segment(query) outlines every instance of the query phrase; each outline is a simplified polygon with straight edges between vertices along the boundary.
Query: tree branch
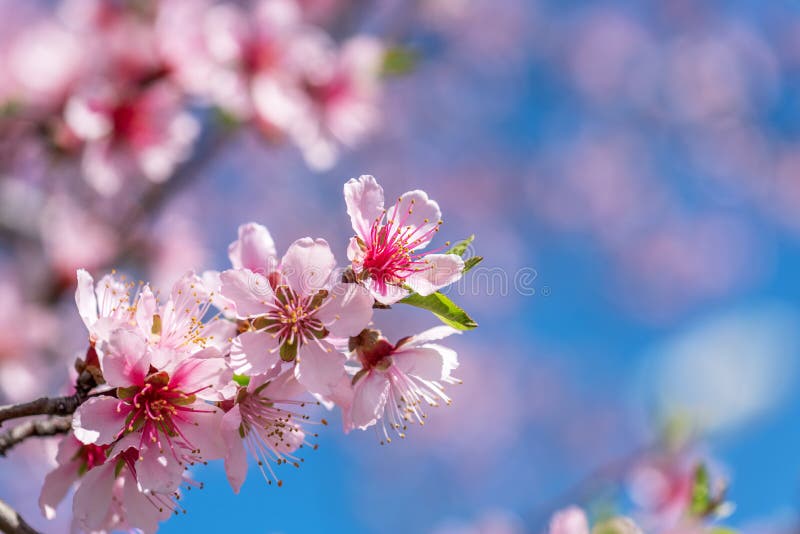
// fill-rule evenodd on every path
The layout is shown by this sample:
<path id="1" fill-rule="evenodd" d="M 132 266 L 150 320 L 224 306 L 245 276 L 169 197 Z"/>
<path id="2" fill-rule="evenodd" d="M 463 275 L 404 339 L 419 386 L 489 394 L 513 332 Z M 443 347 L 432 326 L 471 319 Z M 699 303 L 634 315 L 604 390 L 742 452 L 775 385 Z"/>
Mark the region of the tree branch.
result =
<path id="1" fill-rule="evenodd" d="M 5 456 L 8 451 L 16 445 L 31 437 L 44 437 L 67 433 L 71 428 L 71 417 L 55 417 L 44 420 L 27 421 L 1 434 L 0 435 L 0 456 Z"/>
<path id="2" fill-rule="evenodd" d="M 60 397 L 42 397 L 36 400 L 22 404 L 8 405 L 0 407 L 0 427 L 7 420 L 23 417 L 41 415 L 70 415 L 87 399 L 91 390 L 97 385 L 94 377 L 88 370 L 84 369 L 80 373 L 75 386 L 77 392 L 72 395 Z"/>
<path id="3" fill-rule="evenodd" d="M 81 396 L 77 394 L 63 397 L 42 397 L 36 400 L 25 403 L 13 405 L 8 405 L 0 407 L 0 426 L 4 421 L 16 418 L 39 415 L 68 415 L 73 413 L 82 402 Z"/>
<path id="4" fill-rule="evenodd" d="M 40 534 L 39 532 L 26 523 L 24 519 L 10 506 L 0 499 L 0 531 L 6 534 Z"/>

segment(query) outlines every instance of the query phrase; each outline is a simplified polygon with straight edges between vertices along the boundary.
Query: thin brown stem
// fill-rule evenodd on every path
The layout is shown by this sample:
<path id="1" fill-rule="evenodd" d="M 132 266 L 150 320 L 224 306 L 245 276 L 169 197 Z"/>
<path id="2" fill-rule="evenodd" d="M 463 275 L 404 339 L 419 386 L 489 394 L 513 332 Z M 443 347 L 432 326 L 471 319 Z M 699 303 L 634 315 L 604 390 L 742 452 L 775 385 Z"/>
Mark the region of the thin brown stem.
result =
<path id="1" fill-rule="evenodd" d="M 13 508 L 4 501 L 0 500 L 0 531 L 6 534 L 40 534 L 39 532 L 29 525 L 25 521 Z"/>
<path id="2" fill-rule="evenodd" d="M 82 402 L 81 396 L 77 394 L 61 397 L 42 397 L 33 401 L 25 403 L 4 406 L 0 407 L 0 425 L 5 421 L 12 419 L 23 417 L 41 415 L 68 415 L 73 413 Z"/>
<path id="3" fill-rule="evenodd" d="M 68 396 L 56 397 L 42 397 L 36 400 L 25 403 L 8 405 L 0 407 L 0 427 L 4 421 L 17 418 L 40 415 L 49 415 L 62 416 L 72 414 L 88 397 L 91 390 L 97 385 L 94 376 L 87 370 L 83 370 L 80 374 L 76 383 L 76 393 Z"/>
<path id="4" fill-rule="evenodd" d="M 0 456 L 5 456 L 8 451 L 16 445 L 31 437 L 45 437 L 68 433 L 71 428 L 71 417 L 66 417 L 55 417 L 43 420 L 35 420 L 27 421 L 5 432 L 0 434 Z"/>

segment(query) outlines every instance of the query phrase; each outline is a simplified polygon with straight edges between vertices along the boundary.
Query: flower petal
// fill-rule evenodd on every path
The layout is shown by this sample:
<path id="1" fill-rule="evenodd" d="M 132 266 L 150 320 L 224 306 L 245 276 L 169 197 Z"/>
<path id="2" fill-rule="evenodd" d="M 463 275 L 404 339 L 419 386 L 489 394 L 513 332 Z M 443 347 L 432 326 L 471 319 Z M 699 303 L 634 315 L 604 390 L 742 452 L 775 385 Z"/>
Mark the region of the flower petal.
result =
<path id="1" fill-rule="evenodd" d="M 350 217 L 353 229 L 359 237 L 364 238 L 369 235 L 371 225 L 377 218 L 381 217 L 384 206 L 384 192 L 373 176 L 363 175 L 356 179 L 350 179 L 344 186 L 344 194 L 347 212 Z"/>
<path id="2" fill-rule="evenodd" d="M 95 292 L 93 277 L 85 269 L 79 269 L 77 272 L 77 286 L 75 294 L 75 299 L 79 314 L 87 328 L 91 330 L 91 326 L 98 320 L 97 302 Z"/>
<path id="3" fill-rule="evenodd" d="M 381 304 L 390 305 L 395 303 L 409 295 L 409 291 L 400 286 L 388 284 L 380 284 L 370 277 L 365 284 L 371 295 Z"/>
<path id="4" fill-rule="evenodd" d="M 329 286 L 331 275 L 336 266 L 336 262 L 328 244 L 324 239 L 313 239 L 306 237 L 296 241 L 291 245 L 282 259 L 280 269 L 290 287 L 300 295 L 310 295 Z"/>
<path id="5" fill-rule="evenodd" d="M 426 380 L 441 380 L 449 376 L 449 372 L 448 368 L 445 364 L 445 354 L 430 345 L 422 347 L 411 347 L 405 350 L 400 349 L 392 355 L 394 359 L 394 364 L 399 370 L 408 375 L 417 376 Z"/>
<path id="6" fill-rule="evenodd" d="M 154 506 L 152 499 L 138 489 L 136 481 L 130 473 L 125 473 L 123 482 L 122 495 L 122 506 L 125 512 L 127 525 L 143 532 L 143 534 L 155 534 L 158 529 L 158 522 L 166 520 L 171 516 L 171 510 L 167 507 L 162 507 Z"/>
<path id="7" fill-rule="evenodd" d="M 169 450 L 160 451 L 157 446 L 143 446 L 139 451 L 139 460 L 135 463 L 137 483 L 141 491 L 150 491 L 162 493 L 173 493 L 181 484 L 184 468 Z"/>
<path id="8" fill-rule="evenodd" d="M 105 275 L 96 283 L 96 295 L 98 307 L 98 317 L 109 317 L 118 313 L 121 307 L 126 309 L 129 305 L 128 289 L 124 283 L 111 275 Z"/>
<path id="9" fill-rule="evenodd" d="M 360 429 L 364 429 L 375 423 L 382 415 L 387 401 L 390 383 L 385 374 L 380 372 L 372 371 L 355 383 L 352 402 L 350 409 L 350 418 L 354 426 Z"/>
<path id="10" fill-rule="evenodd" d="M 230 244 L 228 250 L 229 258 L 234 269 L 247 269 L 260 274 L 267 275 L 274 270 L 277 263 L 277 254 L 273 238 L 266 227 L 252 222 L 238 227 L 238 239 Z"/>
<path id="11" fill-rule="evenodd" d="M 345 337 L 356 336 L 369 324 L 373 314 L 373 298 L 365 288 L 359 285 L 338 282 L 331 287 L 329 296 L 315 315 L 319 319 L 324 323 L 332 336 L 337 337 Z"/>
<path id="12" fill-rule="evenodd" d="M 237 374 L 256 375 L 266 373 L 272 369 L 275 365 L 280 363 L 280 358 L 278 350 L 279 344 L 276 336 L 267 332 L 251 332 L 242 333 L 234 340 L 231 350 L 230 360 L 231 366 Z"/>
<path id="13" fill-rule="evenodd" d="M 549 534 L 590 534 L 588 520 L 584 512 L 579 508 L 573 506 L 560 511 L 555 514 L 551 520 Z"/>
<path id="14" fill-rule="evenodd" d="M 83 443 L 103 445 L 113 442 L 123 427 L 130 408 L 113 397 L 102 396 L 92 398 L 82 404 L 76 411 L 73 417 L 73 429 L 76 438 Z"/>
<path id="15" fill-rule="evenodd" d="M 440 340 L 455 334 L 461 334 L 461 331 L 446 325 L 441 325 L 429 329 L 411 337 L 407 342 L 409 346 L 417 346 L 434 341 Z"/>
<path id="16" fill-rule="evenodd" d="M 399 370 L 408 375 L 419 377 L 426 380 L 439 381 L 450 377 L 450 372 L 458 366 L 457 354 L 453 350 L 433 344 L 415 347 L 400 348 L 393 355 L 395 365 Z"/>
<path id="17" fill-rule="evenodd" d="M 263 276 L 248 270 L 228 270 L 220 274 L 222 295 L 234 303 L 236 307 L 236 313 L 239 318 L 264 314 L 269 309 L 265 304 L 274 301 L 274 295 L 267 279 Z"/>
<path id="18" fill-rule="evenodd" d="M 180 428 L 182 434 L 189 441 L 189 445 L 196 450 L 198 455 L 205 460 L 211 460 L 225 457 L 225 444 L 220 432 L 220 428 L 223 412 L 214 406 L 203 402 L 199 402 L 190 406 L 197 411 L 191 412 L 186 412 Z"/>
<path id="19" fill-rule="evenodd" d="M 151 363 L 151 357 L 145 339 L 132 330 L 117 329 L 111 335 L 100 362 L 103 375 L 108 385 L 115 387 L 122 387 L 143 384 Z"/>
<path id="20" fill-rule="evenodd" d="M 310 392 L 324 396 L 330 394 L 344 372 L 344 365 L 345 359 L 343 355 L 336 351 L 325 342 L 320 342 L 326 349 L 315 343 L 307 344 L 300 348 L 295 369 L 295 375 L 298 381 Z"/>
<path id="21" fill-rule="evenodd" d="M 248 466 L 247 454 L 239 431 L 241 423 L 241 416 L 238 403 L 223 416 L 221 424 L 221 433 L 225 442 L 226 450 L 224 464 L 227 478 L 234 492 L 238 494 L 247 474 Z"/>
<path id="22" fill-rule="evenodd" d="M 198 398 L 211 401 L 219 401 L 224 399 L 220 393 L 232 379 L 232 372 L 223 357 L 212 358 L 202 358 L 192 357 L 181 362 L 172 374 L 170 384 L 177 389 L 187 392 L 194 392 Z"/>
<path id="23" fill-rule="evenodd" d="M 73 497 L 73 521 L 89 532 L 100 531 L 104 530 L 106 520 L 109 514 L 109 510 L 112 504 L 113 488 L 115 483 L 114 470 L 114 462 L 109 462 L 88 471 L 81 479 L 81 482 Z"/>
<path id="24" fill-rule="evenodd" d="M 265 375 L 261 375 L 252 378 L 247 388 L 249 392 L 253 392 L 264 384 L 268 382 L 266 386 L 261 389 L 260 396 L 266 398 L 277 400 L 287 400 L 296 399 L 302 396 L 305 392 L 305 388 L 298 381 L 292 368 L 279 374 Z"/>
<path id="25" fill-rule="evenodd" d="M 48 519 L 53 519 L 56 514 L 56 509 L 59 504 L 64 498 L 74 482 L 78 479 L 78 464 L 75 462 L 68 462 L 55 468 L 46 475 L 40 494 L 39 501 L 39 506 L 44 516 Z M 71 435 L 64 439 L 72 440 Z"/>
<path id="26" fill-rule="evenodd" d="M 439 289 L 455 282 L 460 279 L 463 273 L 464 265 L 463 259 L 454 254 L 430 254 L 424 257 L 424 261 L 428 264 L 428 268 L 424 270 L 413 273 L 407 279 L 407 284 L 414 290 L 422 296 L 426 296 L 435 292 Z"/>
<path id="27" fill-rule="evenodd" d="M 147 337 L 151 335 L 154 315 L 158 313 L 158 303 L 155 296 L 149 286 L 147 285 L 141 289 L 136 306 L 135 318 L 138 326 Z"/>

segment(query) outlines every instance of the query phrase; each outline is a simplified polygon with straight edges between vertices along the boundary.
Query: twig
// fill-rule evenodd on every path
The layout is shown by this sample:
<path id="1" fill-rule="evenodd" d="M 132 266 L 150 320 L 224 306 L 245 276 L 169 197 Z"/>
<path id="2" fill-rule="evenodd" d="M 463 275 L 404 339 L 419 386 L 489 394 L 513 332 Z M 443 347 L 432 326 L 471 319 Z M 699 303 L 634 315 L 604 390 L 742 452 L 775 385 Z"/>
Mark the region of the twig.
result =
<path id="1" fill-rule="evenodd" d="M 0 426 L 4 421 L 16 418 L 39 415 L 67 415 L 72 414 L 83 401 L 82 396 L 77 393 L 73 395 L 61 397 L 42 397 L 36 400 L 22 404 L 8 405 L 0 407 Z"/>
<path id="2" fill-rule="evenodd" d="M 31 437 L 44 437 L 67 433 L 71 428 L 71 417 L 55 417 L 44 420 L 27 421 L 1 434 L 0 435 L 0 456 L 5 456 L 8 451 L 14 446 Z"/>
<path id="3" fill-rule="evenodd" d="M 40 534 L 39 532 L 26 523 L 24 519 L 10 506 L 0 499 L 0 531 L 6 534 Z"/>
<path id="4" fill-rule="evenodd" d="M 38 415 L 70 415 L 87 399 L 90 391 L 96 384 L 94 376 L 87 370 L 83 370 L 78 377 L 76 384 L 76 394 L 60 397 L 43 397 L 27 403 L 8 405 L 0 407 L 0 427 L 5 420 Z"/>

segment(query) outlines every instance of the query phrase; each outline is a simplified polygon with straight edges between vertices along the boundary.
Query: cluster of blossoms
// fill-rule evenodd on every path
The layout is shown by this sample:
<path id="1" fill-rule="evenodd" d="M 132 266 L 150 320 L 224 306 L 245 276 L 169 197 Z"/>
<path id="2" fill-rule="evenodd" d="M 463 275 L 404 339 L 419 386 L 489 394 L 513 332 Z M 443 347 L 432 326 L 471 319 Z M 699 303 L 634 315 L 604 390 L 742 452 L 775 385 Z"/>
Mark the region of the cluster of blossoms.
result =
<path id="1" fill-rule="evenodd" d="M 142 177 L 157 184 L 170 178 L 180 163 L 187 159 L 200 133 L 205 109 L 214 108 L 230 122 L 253 125 L 271 140 L 288 139 L 299 147 L 311 167 L 328 168 L 335 162 L 340 146 L 354 146 L 377 126 L 385 48 L 377 38 L 358 34 L 338 44 L 314 19 L 310 3 L 291 0 L 259 0 L 248 4 L 203 0 L 154 0 L 109 2 L 105 0 L 63 0 L 55 15 L 4 29 L 0 42 L 0 60 L 6 67 L 0 77 L 0 133 L 9 139 L 30 141 L 60 161 L 77 161 L 80 173 L 96 192 L 111 197 Z"/>
<path id="2" fill-rule="evenodd" d="M 606 516 L 591 526 L 585 510 L 573 505 L 555 513 L 550 521 L 549 534 L 642 534 L 646 533 L 669 534 L 733 534 L 733 530 L 721 526 L 715 522 L 728 516 L 732 510 L 732 504 L 726 501 L 726 484 L 717 478 L 713 484 L 705 464 L 687 463 L 683 455 L 671 453 L 645 457 L 633 468 L 628 483 L 631 500 L 636 506 L 633 517 L 621 516 Z"/>
<path id="3" fill-rule="evenodd" d="M 198 486 L 187 470 L 194 465 L 222 458 L 232 490 L 238 492 L 246 477 L 249 455 L 255 458 L 264 477 L 281 485 L 273 466 L 288 463 L 299 465 L 298 449 L 313 444 L 312 420 L 302 409 L 309 401 L 340 408 L 345 431 L 378 427 L 381 440 L 390 441 L 390 434 L 403 437 L 408 424 L 424 419 L 426 407 L 450 402 L 444 387 L 458 382 L 452 375 L 458 364 L 456 352 L 437 343 L 459 329 L 442 325 L 392 343 L 373 327 L 373 311 L 413 294 L 420 298 L 447 298 L 436 290 L 460 279 L 466 267 L 458 253 L 422 252 L 441 226 L 439 206 L 422 191 L 407 192 L 388 210 L 383 206 L 383 190 L 370 175 L 346 183 L 345 199 L 355 234 L 348 249 L 349 266 L 340 270 L 325 239 L 297 239 L 280 258 L 268 229 L 253 222 L 240 227 L 238 238 L 229 246 L 230 270 L 183 275 L 163 298 L 144 283 L 134 284 L 112 273 L 95 282 L 85 270 L 78 271 L 77 307 L 90 336 L 85 362 L 98 384 L 73 415 L 72 432 L 60 442 L 56 469 L 47 476 L 39 503 L 48 518 L 76 481 L 72 518 L 77 531 L 95 532 L 135 528 L 154 533 L 160 521 L 179 510 L 180 488 Z"/>

